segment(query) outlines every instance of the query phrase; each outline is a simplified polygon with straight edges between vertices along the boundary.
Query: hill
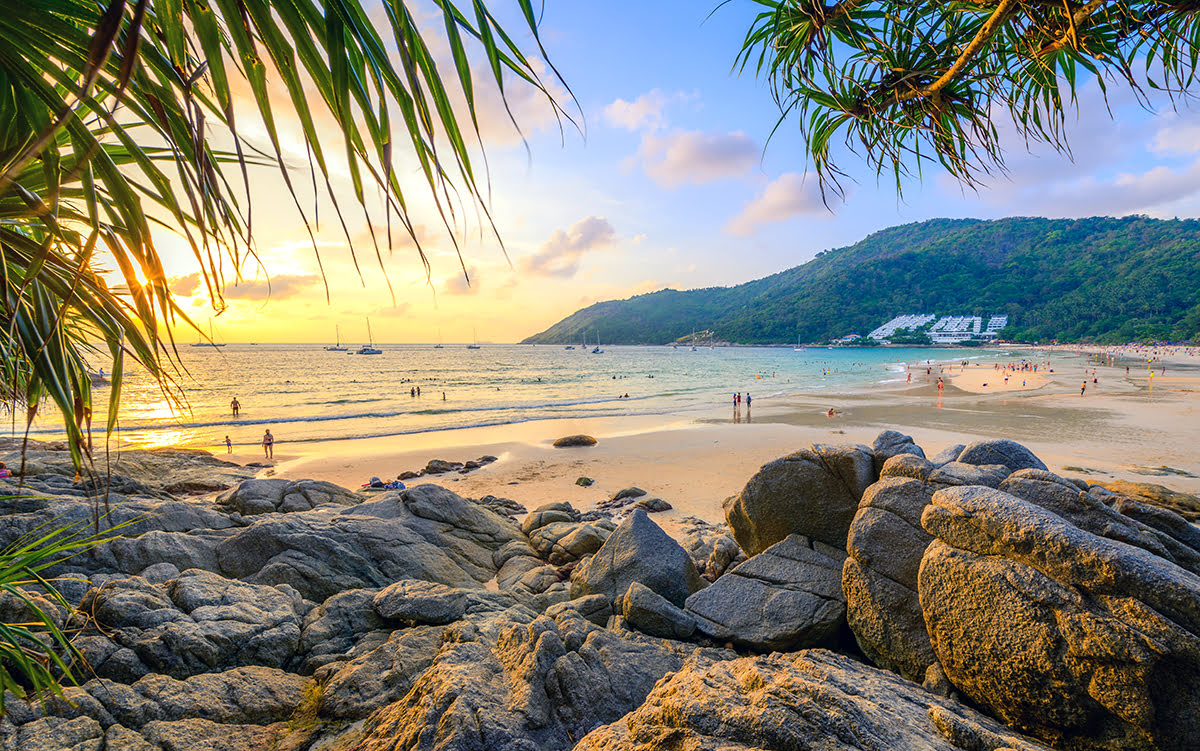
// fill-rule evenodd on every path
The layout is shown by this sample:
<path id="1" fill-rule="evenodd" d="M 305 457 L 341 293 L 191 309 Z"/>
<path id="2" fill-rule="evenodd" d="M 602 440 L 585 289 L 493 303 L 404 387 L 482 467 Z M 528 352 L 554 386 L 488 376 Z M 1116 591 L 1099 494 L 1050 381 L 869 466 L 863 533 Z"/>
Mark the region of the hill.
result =
<path id="1" fill-rule="evenodd" d="M 597 303 L 524 340 L 528 343 L 570 343 L 599 337 L 612 344 L 666 344 L 701 329 L 712 329 L 716 339 L 746 344 L 822 342 L 853 332 L 864 334 L 899 313 L 924 312 L 952 315 L 1008 314 L 1011 322 L 1002 337 L 1022 341 L 1067 341 L 1200 340 L 1200 221 L 1133 217 L 1054 220 L 1022 217 L 997 220 L 940 219 L 883 229 L 848 247 L 825 251 L 805 264 L 737 286 L 680 291 L 668 289 L 623 300 Z"/>

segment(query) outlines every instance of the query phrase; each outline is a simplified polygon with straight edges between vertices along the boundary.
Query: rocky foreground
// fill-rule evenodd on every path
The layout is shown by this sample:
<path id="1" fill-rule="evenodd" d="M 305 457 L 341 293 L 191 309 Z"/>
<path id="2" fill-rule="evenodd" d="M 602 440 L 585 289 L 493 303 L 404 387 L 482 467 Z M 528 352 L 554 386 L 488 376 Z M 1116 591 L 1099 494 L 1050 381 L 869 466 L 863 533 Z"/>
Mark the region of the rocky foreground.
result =
<path id="1" fill-rule="evenodd" d="M 604 751 L 786 749 L 1190 749 L 1200 747 L 1200 530 L 1174 512 L 1097 485 L 1056 475 L 1023 446 L 1002 439 L 957 447 L 930 458 L 907 437 L 888 430 L 871 447 L 815 445 L 769 463 L 725 507 L 728 528 L 692 519 L 680 543 L 664 533 L 640 506 L 615 498 L 609 509 L 582 513 L 563 502 L 524 512 L 505 498 L 466 499 L 432 483 L 368 496 L 318 481 L 266 479 L 200 452 L 126 452 L 105 495 L 97 484 L 77 483 L 65 452 L 43 445 L 29 454 L 25 487 L 0 480 L 0 545 L 49 524 L 86 521 L 107 503 L 107 524 L 133 520 L 120 537 L 58 566 L 59 588 L 76 609 L 69 611 L 30 591 L 73 636 L 87 663 L 74 666 L 81 684 L 41 703 L 7 695 L 0 736 L 3 751 L 166 751 L 475 749 Z M 0 596 L 0 623 L 27 619 L 20 598 Z M 20 453 L 0 445 L 0 458 L 17 467 Z"/>

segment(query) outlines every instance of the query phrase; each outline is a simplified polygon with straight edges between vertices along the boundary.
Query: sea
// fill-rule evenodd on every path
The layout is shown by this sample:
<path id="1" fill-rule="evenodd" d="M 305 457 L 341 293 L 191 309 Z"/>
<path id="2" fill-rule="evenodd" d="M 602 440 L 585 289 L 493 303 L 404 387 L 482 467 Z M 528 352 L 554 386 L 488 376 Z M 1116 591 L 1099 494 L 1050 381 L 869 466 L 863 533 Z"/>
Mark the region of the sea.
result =
<path id="1" fill-rule="evenodd" d="M 151 378 L 134 370 L 125 377 L 116 435 L 123 444 L 140 447 L 180 446 L 211 447 L 222 445 L 227 434 L 235 445 L 257 445 L 268 427 L 280 442 L 310 442 L 413 434 L 554 419 L 654 415 L 698 417 L 730 404 L 735 393 L 749 394 L 757 406 L 794 395 L 854 393 L 905 380 L 906 363 L 945 362 L 996 356 L 1001 353 L 953 349 L 738 347 L 605 346 L 598 354 L 591 347 L 554 345 L 467 345 L 376 344 L 383 354 L 365 355 L 326 350 L 319 344 L 229 344 L 223 347 L 183 347 L 179 383 L 188 398 L 183 410 L 173 405 Z M 101 433 L 106 422 L 108 388 L 102 385 L 94 391 L 95 426 Z M 29 436 L 44 439 L 62 435 L 49 413 L 34 424 Z M 235 397 L 241 404 L 240 414 L 233 418 L 230 405 Z M 4 432 L 22 433 L 19 423 Z"/>

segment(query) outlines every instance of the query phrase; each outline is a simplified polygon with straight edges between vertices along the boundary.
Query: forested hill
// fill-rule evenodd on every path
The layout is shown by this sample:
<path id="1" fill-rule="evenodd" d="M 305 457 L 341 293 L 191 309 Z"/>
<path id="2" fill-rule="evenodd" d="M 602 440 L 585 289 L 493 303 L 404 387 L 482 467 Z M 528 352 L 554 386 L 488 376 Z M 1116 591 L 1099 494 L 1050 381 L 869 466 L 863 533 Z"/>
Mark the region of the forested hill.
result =
<path id="1" fill-rule="evenodd" d="M 851 333 L 865 334 L 895 315 L 909 313 L 960 315 L 1009 314 L 1011 326 L 1002 333 L 1006 339 L 1116 342 L 1138 340 L 1200 340 L 1200 221 L 1133 217 L 1080 219 L 1010 218 L 998 220 L 940 219 L 884 229 L 849 247 L 826 251 L 805 264 L 736 287 L 662 291 L 621 300 L 597 303 L 524 340 L 528 343 L 570 343 L 600 338 L 606 344 L 665 344 L 696 331 L 711 329 L 716 340 L 749 344 L 822 342 Z"/>

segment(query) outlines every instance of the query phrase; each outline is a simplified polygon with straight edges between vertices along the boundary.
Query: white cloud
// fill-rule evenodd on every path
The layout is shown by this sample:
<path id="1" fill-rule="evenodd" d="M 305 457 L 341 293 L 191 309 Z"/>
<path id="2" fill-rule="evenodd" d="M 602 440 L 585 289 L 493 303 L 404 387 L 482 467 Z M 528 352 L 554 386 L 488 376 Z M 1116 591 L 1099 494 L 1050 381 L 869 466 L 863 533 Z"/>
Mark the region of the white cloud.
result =
<path id="1" fill-rule="evenodd" d="M 182 297 L 189 297 L 196 293 L 200 288 L 201 284 L 201 276 L 199 272 L 196 272 L 185 275 L 168 278 L 168 285 L 172 294 Z"/>
<path id="2" fill-rule="evenodd" d="M 808 183 L 802 175 L 795 173 L 785 173 L 767 185 L 761 195 L 746 203 L 742 211 L 730 221 L 726 228 L 730 233 L 743 236 L 752 234 L 763 224 L 781 222 L 799 215 L 820 215 L 829 213 L 822 200 L 816 181 Z"/>
<path id="3" fill-rule="evenodd" d="M 255 300 L 265 300 L 269 298 L 279 300 L 294 296 L 304 290 L 321 282 L 321 277 L 316 275 L 281 275 L 265 280 L 246 280 L 236 283 L 227 285 L 224 291 L 224 297 L 228 299 Z"/>
<path id="4" fill-rule="evenodd" d="M 611 125 L 633 131 L 645 128 L 656 130 L 666 125 L 664 110 L 671 99 L 658 88 L 637 97 L 632 103 L 619 98 L 604 108 L 604 119 Z"/>
<path id="5" fill-rule="evenodd" d="M 759 156 L 759 146 L 743 131 L 724 133 L 696 131 L 677 131 L 665 136 L 646 134 L 643 138 L 639 154 L 644 172 L 661 185 L 673 188 L 685 183 L 706 184 L 722 179 L 744 175 L 753 168 Z"/>
<path id="6" fill-rule="evenodd" d="M 1156 154 L 1167 155 L 1188 155 L 1200 152 L 1200 121 L 1183 121 L 1176 117 L 1172 117 L 1159 129 L 1150 142 L 1149 150 Z"/>
<path id="7" fill-rule="evenodd" d="M 584 255 L 592 250 L 612 245 L 617 239 L 616 232 L 605 217 L 591 216 L 576 222 L 566 231 L 556 230 L 534 255 L 524 258 L 521 264 L 524 271 L 538 275 L 568 278 L 576 274 Z"/>

